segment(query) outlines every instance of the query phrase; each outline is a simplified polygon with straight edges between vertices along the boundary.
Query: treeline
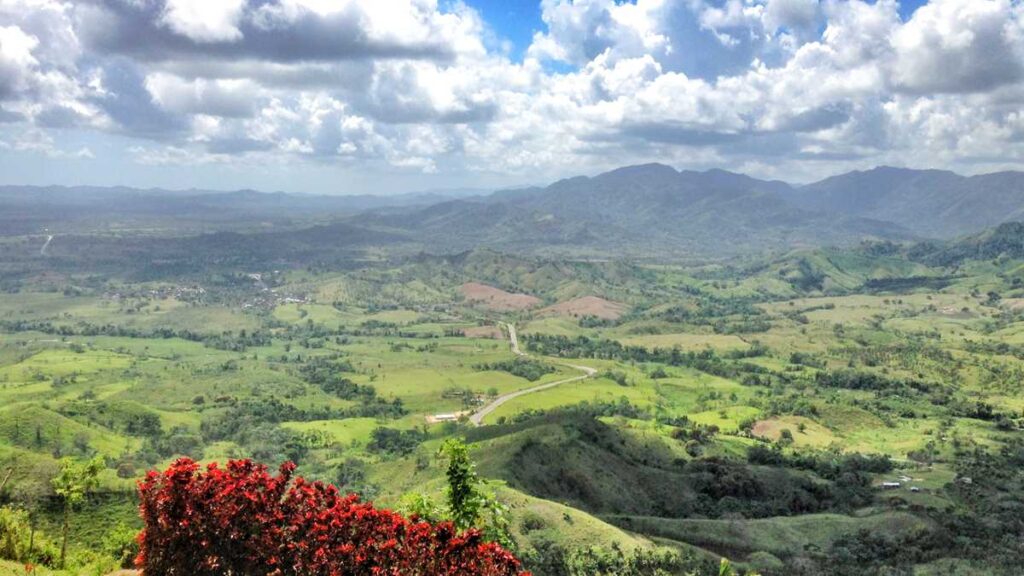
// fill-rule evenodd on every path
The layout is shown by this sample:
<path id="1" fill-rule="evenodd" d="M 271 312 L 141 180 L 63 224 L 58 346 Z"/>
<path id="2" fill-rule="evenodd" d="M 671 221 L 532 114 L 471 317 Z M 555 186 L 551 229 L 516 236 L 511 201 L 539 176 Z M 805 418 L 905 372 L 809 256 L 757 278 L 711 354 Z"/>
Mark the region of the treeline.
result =
<path id="1" fill-rule="evenodd" d="M 970 418 L 997 423 L 1003 429 L 1009 430 L 1015 428 L 1014 415 L 1000 411 L 990 403 L 979 400 L 968 400 L 954 394 L 954 389 L 940 384 L 913 379 L 893 378 L 871 372 L 851 370 L 840 370 L 832 372 L 819 371 L 815 376 L 814 382 L 821 387 L 873 391 L 878 399 L 890 396 L 907 397 L 924 396 L 932 406 L 944 406 L 951 417 Z M 902 407 L 902 416 L 911 418 L 915 416 L 915 412 L 906 407 Z M 886 408 L 875 402 L 875 407 L 881 409 Z"/>
<path id="2" fill-rule="evenodd" d="M 203 420 L 201 424 L 201 430 L 205 438 L 213 441 L 230 439 L 246 428 L 262 424 L 276 424 L 289 421 L 331 420 L 352 418 L 371 417 L 398 418 L 406 414 L 400 398 L 371 405 L 359 405 L 341 409 L 326 407 L 299 408 L 274 398 L 259 398 L 237 402 L 224 412 Z"/>
<path id="3" fill-rule="evenodd" d="M 350 362 L 338 356 L 311 357 L 299 370 L 300 376 L 307 382 L 320 388 L 325 392 L 346 400 L 354 400 L 366 403 L 374 403 L 377 399 L 376 389 L 371 385 L 359 385 L 343 375 L 343 373 L 356 371 Z"/>
<path id="4" fill-rule="evenodd" d="M 101 336 L 140 339 L 180 339 L 201 343 L 205 346 L 223 350 L 242 352 L 250 347 L 267 346 L 272 343 L 272 335 L 268 332 L 259 330 L 255 331 L 241 330 L 237 332 L 227 331 L 215 334 L 199 332 L 187 329 L 176 329 L 165 327 L 144 329 L 111 324 L 94 324 L 82 321 L 71 324 L 58 325 L 48 321 L 16 320 L 18 321 L 0 321 L 0 329 L 9 332 L 38 332 L 65 337 L 90 337 Z"/>
<path id="5" fill-rule="evenodd" d="M 900 391 L 915 392 L 928 394 L 940 387 L 936 384 L 913 379 L 895 379 L 871 372 L 851 370 L 838 370 L 829 372 L 823 371 L 816 372 L 814 380 L 816 384 L 825 388 L 838 388 L 852 390 L 883 391 Z"/>
<path id="6" fill-rule="evenodd" d="M 502 371 L 527 380 L 532 382 L 537 380 L 547 374 L 553 373 L 557 370 L 548 364 L 534 360 L 518 357 L 513 359 L 489 363 L 483 363 L 475 365 L 474 369 L 481 371 Z"/>
<path id="7" fill-rule="evenodd" d="M 846 474 L 884 474 L 893 471 L 893 464 L 889 456 L 857 453 L 845 454 L 834 450 L 785 452 L 777 446 L 755 445 L 748 449 L 747 459 L 750 464 L 783 467 L 811 471 L 823 478 L 834 481 Z"/>
<path id="8" fill-rule="evenodd" d="M 748 350 L 735 351 L 723 356 L 710 349 L 698 351 L 684 351 L 678 348 L 649 348 L 641 346 L 624 345 L 617 341 L 606 339 L 592 339 L 585 336 L 570 337 L 559 335 L 537 334 L 529 334 L 524 336 L 527 349 L 540 355 L 577 358 L 590 358 L 642 363 L 658 363 L 672 366 L 693 368 L 719 377 L 741 380 L 747 374 L 768 374 L 770 370 L 758 365 L 740 361 L 742 358 L 763 355 L 767 349 L 757 343 Z"/>
<path id="9" fill-rule="evenodd" d="M 299 368 L 300 377 L 308 383 L 318 387 L 325 392 L 346 400 L 358 402 L 357 404 L 340 412 L 342 418 L 361 417 L 396 418 L 406 415 L 407 411 L 400 398 L 384 399 L 379 396 L 374 386 L 367 384 L 359 384 L 344 376 L 345 372 L 355 372 L 354 368 L 350 362 L 338 355 L 313 357 Z M 323 418 L 291 418 L 291 420 L 301 419 L 306 420 Z"/>
<path id="10" fill-rule="evenodd" d="M 273 398 L 258 398 L 237 402 L 225 411 L 213 413 L 203 418 L 199 427 L 204 446 L 219 441 L 230 441 L 242 446 L 246 453 L 269 462 L 281 462 L 288 460 L 299 463 L 303 462 L 309 452 L 310 442 L 301 434 L 281 426 L 283 422 L 297 421 L 332 420 L 362 417 L 396 418 L 406 413 L 400 399 L 387 401 L 379 399 L 371 403 L 363 403 L 343 409 L 324 407 L 300 408 Z"/>
<path id="11" fill-rule="evenodd" d="M 711 327 L 715 333 L 723 334 L 764 332 L 772 328 L 763 310 L 754 305 L 753 301 L 738 299 L 722 300 L 718 299 L 702 298 L 694 305 L 676 305 L 658 313 L 656 317 L 669 322 Z"/>

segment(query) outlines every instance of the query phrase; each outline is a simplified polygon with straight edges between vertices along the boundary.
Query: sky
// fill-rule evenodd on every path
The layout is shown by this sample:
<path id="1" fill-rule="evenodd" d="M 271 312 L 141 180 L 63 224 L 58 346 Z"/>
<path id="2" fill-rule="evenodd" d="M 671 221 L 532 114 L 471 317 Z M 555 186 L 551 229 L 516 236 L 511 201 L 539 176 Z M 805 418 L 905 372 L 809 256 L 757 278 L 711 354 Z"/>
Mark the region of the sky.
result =
<path id="1" fill-rule="evenodd" d="M 1024 168 L 1024 0 L 441 0 L 0 0 L 0 184 L 124 185 L 141 187 L 278 190 L 308 193 L 391 193 L 444 188 L 493 188 L 541 183 L 637 163 L 662 162 L 680 169 L 725 168 L 759 177 L 807 182 L 841 172 L 883 165 L 949 169 L 968 174 Z"/>

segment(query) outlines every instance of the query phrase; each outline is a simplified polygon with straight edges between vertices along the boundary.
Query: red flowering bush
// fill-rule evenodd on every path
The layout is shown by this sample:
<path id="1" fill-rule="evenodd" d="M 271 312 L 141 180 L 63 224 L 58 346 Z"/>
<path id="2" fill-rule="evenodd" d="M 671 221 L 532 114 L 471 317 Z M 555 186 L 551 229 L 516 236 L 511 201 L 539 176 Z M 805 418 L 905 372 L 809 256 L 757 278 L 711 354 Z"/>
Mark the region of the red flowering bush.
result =
<path id="1" fill-rule="evenodd" d="M 342 496 L 334 486 L 292 477 L 295 467 L 291 462 L 282 465 L 277 475 L 271 475 L 265 466 L 246 460 L 228 462 L 224 469 L 213 463 L 202 470 L 198 464 L 186 458 L 177 461 L 163 473 L 150 472 L 140 484 L 141 512 L 145 526 L 140 538 L 140 554 L 135 562 L 149 575 L 310 575 L 436 576 L 440 575 L 523 576 L 520 562 L 497 544 L 485 542 L 475 529 L 459 533 L 450 522 L 434 524 L 410 519 L 359 501 L 357 495 Z"/>

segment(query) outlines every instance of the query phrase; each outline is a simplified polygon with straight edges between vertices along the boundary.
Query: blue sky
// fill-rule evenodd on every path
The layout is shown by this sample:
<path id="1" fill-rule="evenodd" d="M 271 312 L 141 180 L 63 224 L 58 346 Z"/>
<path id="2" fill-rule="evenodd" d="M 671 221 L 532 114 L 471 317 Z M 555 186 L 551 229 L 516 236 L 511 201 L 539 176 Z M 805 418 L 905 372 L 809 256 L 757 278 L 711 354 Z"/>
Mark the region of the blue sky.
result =
<path id="1" fill-rule="evenodd" d="M 484 18 L 500 37 L 511 42 L 515 48 L 513 54 L 520 59 L 532 40 L 534 32 L 544 30 L 544 24 L 541 15 L 540 2 L 525 0 L 470 0 L 465 3 L 479 10 Z M 927 0 L 900 0 L 899 5 L 899 13 L 904 20 L 910 17 L 917 8 L 927 3 Z"/>
<path id="2" fill-rule="evenodd" d="M 531 42 L 534 32 L 544 29 L 539 2 L 523 0 L 479 0 L 467 3 L 479 10 L 482 16 L 500 37 L 511 42 L 514 47 L 514 56 L 521 59 L 523 54 Z"/>
<path id="3" fill-rule="evenodd" d="M 798 182 L 882 164 L 947 168 L 969 173 L 1022 168 L 1024 139 L 1024 5 L 1021 0 L 636 0 L 467 1 L 428 0 L 177 0 L 63 2 L 59 0 L 7 0 L 0 4 L 0 183 L 126 185 L 146 187 L 284 190 L 323 193 L 388 193 L 449 187 L 489 188 L 543 182 L 652 160 L 687 169 L 721 168 Z"/>

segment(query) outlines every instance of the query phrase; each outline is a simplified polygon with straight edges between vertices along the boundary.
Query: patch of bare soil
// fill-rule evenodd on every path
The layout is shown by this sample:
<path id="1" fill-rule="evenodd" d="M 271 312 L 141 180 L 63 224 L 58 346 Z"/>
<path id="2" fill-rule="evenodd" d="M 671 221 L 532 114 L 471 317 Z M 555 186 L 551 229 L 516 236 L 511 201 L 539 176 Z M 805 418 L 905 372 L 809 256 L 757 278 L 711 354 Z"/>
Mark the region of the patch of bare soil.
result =
<path id="1" fill-rule="evenodd" d="M 781 427 L 778 421 L 774 420 L 760 420 L 755 423 L 751 431 L 752 435 L 759 438 L 766 438 L 772 440 L 777 440 L 781 431 Z"/>
<path id="2" fill-rule="evenodd" d="M 560 303 L 541 309 L 538 313 L 545 314 L 578 317 L 590 316 L 608 320 L 616 320 L 626 313 L 629 307 L 624 304 L 608 300 L 595 296 L 586 296 Z"/>
<path id="3" fill-rule="evenodd" d="M 463 329 L 463 335 L 468 338 L 481 338 L 504 339 L 504 335 L 501 329 L 495 326 L 477 326 Z"/>
<path id="4" fill-rule="evenodd" d="M 495 287 L 475 282 L 471 282 L 461 285 L 460 291 L 467 301 L 484 307 L 491 310 L 500 312 L 525 310 L 538 306 L 542 301 L 534 296 L 518 293 L 511 293 Z"/>

